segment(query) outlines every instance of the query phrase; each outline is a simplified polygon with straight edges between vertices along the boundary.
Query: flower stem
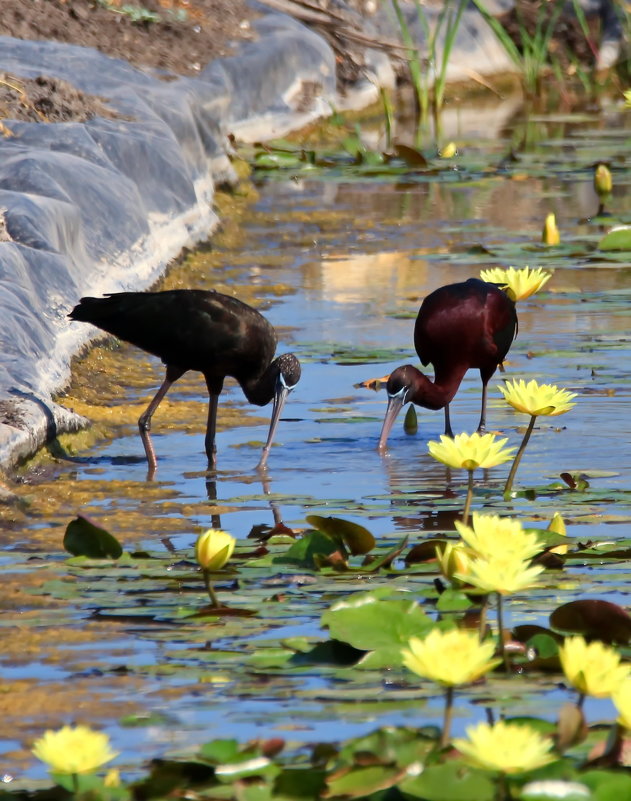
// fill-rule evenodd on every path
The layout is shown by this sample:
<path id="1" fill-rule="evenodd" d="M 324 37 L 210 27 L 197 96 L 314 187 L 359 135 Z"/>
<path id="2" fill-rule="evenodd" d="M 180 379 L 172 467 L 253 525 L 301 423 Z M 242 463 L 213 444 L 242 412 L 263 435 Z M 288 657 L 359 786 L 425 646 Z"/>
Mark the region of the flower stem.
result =
<path id="1" fill-rule="evenodd" d="M 498 782 L 498 790 L 497 797 L 498 801 L 511 801 L 512 796 L 511 795 L 509 786 L 507 780 L 506 774 L 502 773 L 499 777 Z"/>
<path id="2" fill-rule="evenodd" d="M 218 608 L 219 604 L 218 600 L 211 583 L 210 578 L 210 571 L 204 569 L 202 570 L 205 586 L 208 594 L 213 608 Z"/>
<path id="3" fill-rule="evenodd" d="M 501 593 L 497 593 L 497 613 L 498 635 L 498 640 L 499 652 L 504 664 L 504 668 L 506 672 L 510 672 L 510 665 L 504 642 L 503 631 L 503 606 Z"/>
<path id="4" fill-rule="evenodd" d="M 473 492 L 473 470 L 469 468 L 468 473 L 468 482 L 467 493 L 463 515 L 463 524 L 468 526 L 468 522 Z"/>
<path id="5" fill-rule="evenodd" d="M 445 747 L 449 744 L 452 718 L 454 689 L 453 686 L 447 686 L 445 690 L 445 704 L 442 733 L 440 743 L 441 748 Z"/>
<path id="6" fill-rule="evenodd" d="M 536 420 L 536 415 L 532 415 L 523 439 L 512 465 L 504 490 L 504 498 L 511 492 L 514 478 L 521 459 L 530 437 Z"/>
<path id="7" fill-rule="evenodd" d="M 489 602 L 489 596 L 485 595 L 480 608 L 479 625 L 478 627 L 479 631 L 479 638 L 481 642 L 483 640 L 486 632 L 486 621 L 487 613 Z"/>
<path id="8" fill-rule="evenodd" d="M 79 778 L 77 773 L 73 771 L 72 775 L 72 779 L 73 793 L 75 798 L 78 798 L 79 794 Z"/>

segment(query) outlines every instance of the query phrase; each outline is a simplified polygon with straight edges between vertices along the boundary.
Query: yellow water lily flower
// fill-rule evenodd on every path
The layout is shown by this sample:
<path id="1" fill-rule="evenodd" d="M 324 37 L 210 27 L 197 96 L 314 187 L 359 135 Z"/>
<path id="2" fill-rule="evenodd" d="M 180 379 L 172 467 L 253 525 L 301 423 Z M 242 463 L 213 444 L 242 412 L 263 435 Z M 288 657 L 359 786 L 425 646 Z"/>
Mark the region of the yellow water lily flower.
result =
<path id="1" fill-rule="evenodd" d="M 612 700 L 619 714 L 617 722 L 628 730 L 631 730 L 631 678 L 628 678 L 620 684 L 618 688 L 612 694 Z"/>
<path id="2" fill-rule="evenodd" d="M 484 559 L 493 559 L 499 556 L 525 560 L 531 558 L 542 550 L 538 536 L 534 533 L 524 531 L 520 522 L 516 519 L 494 515 L 472 512 L 472 527 L 465 525 L 459 521 L 455 521 L 455 525 L 461 537 L 477 557 Z"/>
<path id="3" fill-rule="evenodd" d="M 631 107 L 631 89 L 627 90 L 623 93 L 623 95 L 625 100 L 625 104 L 627 107 Z"/>
<path id="4" fill-rule="evenodd" d="M 453 468 L 459 468 L 473 470 L 479 467 L 486 468 L 494 467 L 511 459 L 515 448 L 504 448 L 507 438 L 496 441 L 495 434 L 480 434 L 476 432 L 472 434 L 461 433 L 452 438 L 442 434 L 439 442 L 431 440 L 428 444 L 429 453 L 437 460 Z"/>
<path id="5" fill-rule="evenodd" d="M 613 185 L 612 175 L 610 170 L 607 165 L 603 163 L 600 163 L 596 165 L 593 178 L 594 188 L 600 200 L 604 200 L 611 193 Z"/>
<path id="6" fill-rule="evenodd" d="M 440 570 L 443 576 L 453 583 L 461 584 L 462 580 L 455 579 L 455 574 L 467 575 L 472 558 L 471 551 L 462 543 L 458 543 L 446 542 L 442 548 L 436 547 L 436 555 Z"/>
<path id="7" fill-rule="evenodd" d="M 521 773 L 539 768 L 557 759 L 552 752 L 553 742 L 529 726 L 499 721 L 493 725 L 481 723 L 473 727 L 468 727 L 466 731 L 468 739 L 458 738 L 453 740 L 453 745 L 472 763 L 478 767 L 507 774 Z"/>
<path id="8" fill-rule="evenodd" d="M 455 629 L 444 631 L 433 629 L 423 640 L 416 637 L 410 638 L 407 649 L 402 649 L 403 664 L 419 676 L 432 680 L 445 686 L 455 686 L 471 683 L 498 665 L 500 660 L 492 659 L 495 648 L 494 641 L 488 640 L 481 643 L 477 631 L 471 631 Z"/>
<path id="9" fill-rule="evenodd" d="M 559 650 L 559 656 L 562 668 L 569 683 L 582 694 L 597 697 L 607 697 L 613 694 L 631 674 L 629 665 L 620 663 L 621 657 L 617 650 L 598 641 L 589 643 L 581 636 L 573 636 L 565 639 L 563 644 Z"/>
<path id="10" fill-rule="evenodd" d="M 95 731 L 84 725 L 66 726 L 57 731 L 47 730 L 43 736 L 35 741 L 32 751 L 37 758 L 49 765 L 51 772 L 63 774 L 79 774 L 92 772 L 117 756 L 118 752 L 111 751 L 108 735 Z"/>
<path id="11" fill-rule="evenodd" d="M 534 379 L 526 383 L 522 378 L 506 382 L 503 386 L 498 386 L 506 401 L 516 410 L 532 416 L 557 416 L 570 410 L 575 404 L 572 400 L 576 394 L 549 384 L 539 384 Z"/>
<path id="12" fill-rule="evenodd" d="M 237 540 L 227 532 L 219 529 L 210 529 L 199 535 L 195 545 L 195 557 L 200 566 L 207 571 L 214 571 L 219 570 L 225 565 L 232 555 Z"/>
<path id="13" fill-rule="evenodd" d="M 511 266 L 507 269 L 501 268 L 492 268 L 480 271 L 480 275 L 483 281 L 500 285 L 513 301 L 525 300 L 543 287 L 553 274 L 545 271 L 541 267 L 533 268 L 528 267 L 517 269 Z"/>
<path id="14" fill-rule="evenodd" d="M 535 585 L 538 577 L 544 570 L 544 566 L 531 566 L 527 560 L 500 554 L 492 558 L 473 560 L 466 574 L 456 574 L 456 578 L 464 581 L 485 593 L 497 592 L 501 595 L 510 595 L 527 589 Z"/>
<path id="15" fill-rule="evenodd" d="M 555 246 L 560 244 L 560 234 L 556 223 L 556 219 L 554 213 L 548 213 L 546 216 L 542 232 L 542 243 L 549 246 Z"/>

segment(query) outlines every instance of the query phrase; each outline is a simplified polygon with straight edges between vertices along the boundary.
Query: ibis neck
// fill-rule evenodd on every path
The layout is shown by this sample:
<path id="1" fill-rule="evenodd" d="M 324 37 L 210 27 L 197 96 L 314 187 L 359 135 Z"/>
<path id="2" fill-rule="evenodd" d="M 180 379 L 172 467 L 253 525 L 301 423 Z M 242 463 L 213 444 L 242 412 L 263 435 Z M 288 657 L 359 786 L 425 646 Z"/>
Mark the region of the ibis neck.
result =
<path id="1" fill-rule="evenodd" d="M 447 375 L 441 375 L 437 374 L 433 383 L 429 378 L 419 371 L 416 372 L 411 390 L 406 400 L 428 409 L 437 410 L 443 408 L 449 404 L 455 395 L 466 372 L 466 367 L 460 371 L 451 372 Z"/>
<path id="2" fill-rule="evenodd" d="M 263 406 L 267 405 L 274 397 L 279 370 L 275 359 L 262 374 L 255 378 L 244 380 L 239 382 L 248 401 L 254 405 Z"/>

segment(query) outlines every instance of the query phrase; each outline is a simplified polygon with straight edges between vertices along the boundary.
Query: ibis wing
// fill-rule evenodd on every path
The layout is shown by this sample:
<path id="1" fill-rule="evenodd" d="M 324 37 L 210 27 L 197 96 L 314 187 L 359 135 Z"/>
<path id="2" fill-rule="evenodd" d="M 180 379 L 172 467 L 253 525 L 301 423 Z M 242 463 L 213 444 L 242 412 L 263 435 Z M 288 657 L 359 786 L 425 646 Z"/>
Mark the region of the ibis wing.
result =
<path id="1" fill-rule="evenodd" d="M 83 298 L 70 315 L 73 319 L 86 321 L 160 358 L 165 364 L 179 367 L 185 370 L 194 370 L 238 377 L 255 365 L 259 370 L 270 362 L 274 354 L 276 339 L 273 327 L 259 312 L 235 298 L 212 291 L 196 290 L 172 290 L 161 292 L 115 293 L 103 298 Z"/>

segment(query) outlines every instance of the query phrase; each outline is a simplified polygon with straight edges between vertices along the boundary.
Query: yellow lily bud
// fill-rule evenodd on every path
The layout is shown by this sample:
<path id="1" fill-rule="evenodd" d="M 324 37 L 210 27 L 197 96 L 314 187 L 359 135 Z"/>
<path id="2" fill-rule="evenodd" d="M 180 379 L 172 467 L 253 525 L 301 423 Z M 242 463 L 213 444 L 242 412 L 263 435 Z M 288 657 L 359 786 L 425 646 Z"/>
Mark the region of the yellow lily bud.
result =
<path id="1" fill-rule="evenodd" d="M 199 535 L 195 545 L 195 556 L 197 561 L 202 568 L 207 571 L 212 571 L 219 570 L 225 565 L 232 555 L 237 540 L 227 532 L 219 529 L 210 529 Z"/>
<path id="2" fill-rule="evenodd" d="M 453 157 L 458 153 L 457 148 L 454 142 L 449 142 L 446 146 L 439 151 L 439 155 L 441 158 L 448 159 Z"/>
<path id="3" fill-rule="evenodd" d="M 555 533 L 562 536 L 567 536 L 565 521 L 560 513 L 555 512 L 548 525 L 547 530 Z"/>
<path id="4" fill-rule="evenodd" d="M 604 200 L 611 193 L 613 184 L 612 175 L 606 164 L 598 163 L 595 168 L 593 180 L 594 184 L 594 188 L 600 200 Z"/>
<path id="5" fill-rule="evenodd" d="M 468 548 L 462 543 L 457 543 L 447 542 L 443 548 L 436 547 L 436 555 L 440 570 L 442 575 L 452 583 L 459 586 L 463 584 L 462 576 L 468 574 L 471 562 L 471 554 Z M 461 579 L 454 578 L 456 573 L 460 573 Z"/>
<path id="6" fill-rule="evenodd" d="M 547 530 L 555 533 L 561 536 L 567 536 L 565 521 L 560 513 L 555 512 L 548 525 Z M 550 553 L 566 554 L 568 551 L 568 545 L 559 545 L 550 549 Z"/>
<path id="7" fill-rule="evenodd" d="M 560 245 L 560 234 L 556 223 L 556 219 L 554 213 L 548 213 L 545 219 L 542 235 L 542 240 L 543 244 L 551 246 Z"/>

